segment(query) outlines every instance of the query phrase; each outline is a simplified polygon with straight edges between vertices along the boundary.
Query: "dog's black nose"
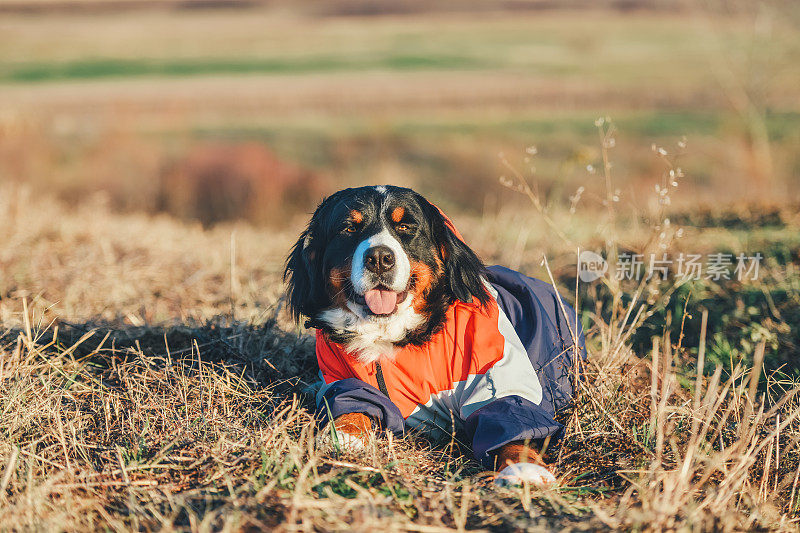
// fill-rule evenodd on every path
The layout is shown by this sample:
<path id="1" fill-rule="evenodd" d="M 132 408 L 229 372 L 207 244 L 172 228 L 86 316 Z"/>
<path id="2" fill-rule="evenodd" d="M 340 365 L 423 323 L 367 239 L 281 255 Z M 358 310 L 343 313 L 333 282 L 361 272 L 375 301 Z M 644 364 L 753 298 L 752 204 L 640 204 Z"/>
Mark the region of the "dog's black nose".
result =
<path id="1" fill-rule="evenodd" d="M 364 258 L 365 268 L 373 273 L 380 274 L 392 270 L 395 264 L 395 257 L 393 251 L 387 246 L 380 245 L 369 248 L 366 252 Z"/>

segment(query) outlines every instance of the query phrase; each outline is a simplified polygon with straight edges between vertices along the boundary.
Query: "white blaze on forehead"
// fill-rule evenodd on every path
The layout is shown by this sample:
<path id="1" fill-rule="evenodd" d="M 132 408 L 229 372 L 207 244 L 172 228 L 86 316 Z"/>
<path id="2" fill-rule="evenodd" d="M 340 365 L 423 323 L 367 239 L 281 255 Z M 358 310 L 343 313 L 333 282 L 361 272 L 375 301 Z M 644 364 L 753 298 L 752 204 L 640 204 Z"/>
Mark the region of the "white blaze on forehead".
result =
<path id="1" fill-rule="evenodd" d="M 386 186 L 382 185 L 375 187 L 376 191 L 383 195 L 387 194 L 387 190 Z"/>
<path id="2" fill-rule="evenodd" d="M 380 232 L 370 237 L 361 242 L 354 252 L 351 271 L 351 283 L 356 292 L 363 295 L 368 290 L 374 288 L 366 286 L 364 262 L 366 251 L 376 246 L 386 246 L 394 253 L 395 259 L 394 279 L 388 288 L 397 292 L 401 292 L 405 290 L 409 281 L 411 268 L 409 259 L 398 240 L 390 234 L 389 230 L 385 228 Z"/>

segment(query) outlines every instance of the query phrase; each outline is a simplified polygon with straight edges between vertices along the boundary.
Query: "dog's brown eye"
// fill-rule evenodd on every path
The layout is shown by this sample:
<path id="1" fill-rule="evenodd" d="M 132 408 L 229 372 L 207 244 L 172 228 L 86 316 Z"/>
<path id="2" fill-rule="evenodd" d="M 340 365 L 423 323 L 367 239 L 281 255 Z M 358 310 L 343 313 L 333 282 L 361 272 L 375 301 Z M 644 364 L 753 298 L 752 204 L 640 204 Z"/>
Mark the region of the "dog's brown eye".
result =
<path id="1" fill-rule="evenodd" d="M 410 227 L 406 224 L 399 224 L 396 228 L 398 232 L 406 232 L 410 230 Z"/>
<path id="2" fill-rule="evenodd" d="M 354 233 L 357 231 L 356 227 L 352 226 L 347 226 L 346 228 L 345 226 L 345 231 L 349 233 Z"/>

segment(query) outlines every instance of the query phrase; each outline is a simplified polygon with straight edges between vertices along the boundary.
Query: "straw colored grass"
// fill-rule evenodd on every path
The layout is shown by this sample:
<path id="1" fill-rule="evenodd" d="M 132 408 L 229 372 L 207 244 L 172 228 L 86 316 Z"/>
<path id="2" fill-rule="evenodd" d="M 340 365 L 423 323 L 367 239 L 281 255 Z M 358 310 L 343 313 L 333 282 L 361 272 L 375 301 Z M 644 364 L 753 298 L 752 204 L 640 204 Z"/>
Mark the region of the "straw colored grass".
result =
<path id="1" fill-rule="evenodd" d="M 375 439 L 362 454 L 344 454 L 318 442 L 307 389 L 317 373 L 309 336 L 286 321 L 279 309 L 279 263 L 290 235 L 269 236 L 242 225 L 206 231 L 162 218 L 113 214 L 97 202 L 75 210 L 7 188 L 0 223 L 3 229 L 0 370 L 0 530 L 229 530 L 274 528 L 280 530 L 408 530 L 412 531 L 617 528 L 647 530 L 689 530 L 796 529 L 798 505 L 798 399 L 774 385 L 765 390 L 760 369 L 763 346 L 755 355 L 755 368 L 738 367 L 731 375 L 687 376 L 668 333 L 655 341 L 651 354 L 635 354 L 599 321 L 590 334 L 590 345 L 605 337 L 611 343 L 591 354 L 574 410 L 563 417 L 568 429 L 562 446 L 549 449 L 561 483 L 552 491 L 495 489 L 458 442 L 430 444 L 419 436 Z"/>

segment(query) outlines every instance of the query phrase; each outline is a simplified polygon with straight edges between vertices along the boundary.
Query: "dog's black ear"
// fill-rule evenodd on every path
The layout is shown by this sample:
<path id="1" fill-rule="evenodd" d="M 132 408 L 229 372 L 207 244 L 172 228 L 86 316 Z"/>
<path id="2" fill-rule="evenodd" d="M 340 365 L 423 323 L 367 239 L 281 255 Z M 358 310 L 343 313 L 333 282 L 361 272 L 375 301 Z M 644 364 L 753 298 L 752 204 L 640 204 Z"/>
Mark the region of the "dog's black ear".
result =
<path id="1" fill-rule="evenodd" d="M 318 312 L 330 302 L 326 293 L 323 269 L 323 258 L 325 247 L 325 237 L 324 233 L 325 220 L 331 207 L 337 203 L 342 190 L 322 201 L 315 211 L 305 231 L 303 231 L 291 251 L 286 261 L 284 273 L 284 280 L 287 285 L 287 299 L 289 311 L 295 320 L 299 321 L 302 316 L 307 316 L 312 322 Z"/>
<path id="2" fill-rule="evenodd" d="M 302 315 L 310 316 L 316 299 L 314 292 L 319 280 L 318 275 L 319 268 L 316 262 L 317 258 L 311 245 L 313 239 L 311 223 L 308 228 L 302 232 L 298 240 L 293 247 L 286 261 L 283 278 L 287 285 L 287 300 L 288 308 L 293 318 L 298 322 Z"/>
<path id="3" fill-rule="evenodd" d="M 444 282 L 448 291 L 453 298 L 469 303 L 475 298 L 482 304 L 488 303 L 489 295 L 483 281 L 486 276 L 486 268 L 476 254 L 455 233 L 452 224 L 438 208 L 420 196 L 426 217 L 430 223 L 431 232 L 439 254 L 443 262 L 445 273 Z"/>

